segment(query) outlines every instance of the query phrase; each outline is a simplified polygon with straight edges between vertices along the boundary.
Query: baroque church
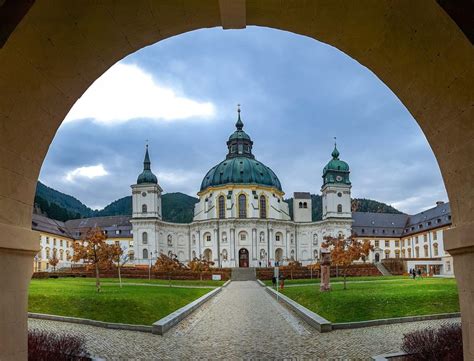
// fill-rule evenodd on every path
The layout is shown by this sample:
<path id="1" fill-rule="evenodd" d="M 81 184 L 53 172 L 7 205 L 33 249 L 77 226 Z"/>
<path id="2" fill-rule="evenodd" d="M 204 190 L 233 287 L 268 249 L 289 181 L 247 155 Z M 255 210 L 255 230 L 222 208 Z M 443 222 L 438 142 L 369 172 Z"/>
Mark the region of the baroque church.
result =
<path id="1" fill-rule="evenodd" d="M 298 260 L 304 265 L 310 264 L 319 258 L 320 245 L 325 236 L 350 236 L 352 227 L 350 170 L 347 163 L 339 159 L 340 154 L 335 144 L 332 157 L 323 170 L 321 191 L 322 195 L 323 215 L 321 221 L 313 222 L 310 192 L 295 192 L 293 200 L 293 217 L 290 216 L 289 206 L 284 200 L 284 193 L 278 177 L 269 167 L 258 161 L 252 151 L 253 142 L 248 134 L 244 131 L 239 108 L 236 129 L 228 139 L 225 159 L 210 169 L 204 177 L 198 194 L 199 202 L 195 205 L 193 221 L 187 225 L 162 221 L 161 195 L 163 191 L 156 176 L 152 171 L 148 146 L 145 155 L 143 172 L 138 176 L 137 183 L 131 186 L 133 214 L 130 220 L 133 231 L 133 245 L 136 264 L 148 264 L 149 259 L 156 258 L 160 253 L 177 255 L 180 261 L 187 262 L 196 257 L 203 257 L 214 262 L 217 267 L 248 267 L 271 266 L 288 260 Z"/>

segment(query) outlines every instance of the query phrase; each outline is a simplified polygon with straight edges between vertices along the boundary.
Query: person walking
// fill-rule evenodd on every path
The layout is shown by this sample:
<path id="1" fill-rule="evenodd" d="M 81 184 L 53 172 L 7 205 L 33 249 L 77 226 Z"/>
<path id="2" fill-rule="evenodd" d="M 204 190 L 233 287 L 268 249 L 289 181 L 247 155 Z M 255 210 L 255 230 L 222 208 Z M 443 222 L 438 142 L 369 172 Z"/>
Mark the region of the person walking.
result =
<path id="1" fill-rule="evenodd" d="M 282 273 L 279 278 L 280 282 L 280 290 L 283 290 L 284 288 L 284 284 L 285 278 L 283 274 L 284 273 Z"/>
<path id="2" fill-rule="evenodd" d="M 416 273 L 415 269 L 412 269 L 412 276 L 414 280 L 416 277 Z"/>
<path id="3" fill-rule="evenodd" d="M 274 289 L 276 286 L 276 278 L 274 275 L 272 278 L 272 285 Z"/>
<path id="4" fill-rule="evenodd" d="M 423 278 L 422 275 L 421 269 L 418 269 L 418 274 L 419 278 Z"/>

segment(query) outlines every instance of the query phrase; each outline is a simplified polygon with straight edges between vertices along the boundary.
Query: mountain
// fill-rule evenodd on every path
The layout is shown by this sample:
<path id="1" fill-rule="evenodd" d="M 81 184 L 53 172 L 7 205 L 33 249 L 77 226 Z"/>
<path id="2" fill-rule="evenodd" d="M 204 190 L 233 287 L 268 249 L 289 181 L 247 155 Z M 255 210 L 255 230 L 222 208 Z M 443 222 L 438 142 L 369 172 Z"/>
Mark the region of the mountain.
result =
<path id="1" fill-rule="evenodd" d="M 132 200 L 130 195 L 119 199 L 111 203 L 101 210 L 93 210 L 85 205 L 77 199 L 71 196 L 58 191 L 46 186 L 38 181 L 37 186 L 35 200 L 35 211 L 57 220 L 64 221 L 71 219 L 105 216 L 124 215 L 132 215 Z M 177 193 L 167 193 L 162 195 L 163 219 L 166 221 L 180 223 L 188 223 L 192 221 L 194 210 L 194 204 L 198 202 L 197 198 L 179 192 Z"/>
<path id="2" fill-rule="evenodd" d="M 380 213 L 403 214 L 393 207 L 384 203 L 369 199 L 361 198 L 355 198 L 351 200 L 352 212 L 367 212 Z M 322 219 L 322 197 L 318 195 L 311 194 L 312 204 L 312 221 L 318 221 Z M 293 217 L 293 198 L 285 199 L 285 200 L 289 205 L 290 216 Z"/>
<path id="3" fill-rule="evenodd" d="M 38 181 L 35 199 L 35 212 L 43 214 L 51 218 L 63 221 L 71 219 L 132 214 L 132 199 L 130 195 L 119 199 L 111 203 L 101 210 L 93 210 L 85 205 L 77 199 L 69 195 L 62 193 L 44 185 Z M 170 222 L 181 223 L 188 223 L 192 221 L 194 212 L 194 205 L 198 202 L 198 198 L 177 192 L 178 193 L 167 193 L 162 195 L 162 200 L 163 220 Z M 360 198 L 362 199 L 352 199 L 352 211 L 401 214 L 402 212 L 386 204 L 374 200 Z M 322 219 L 322 196 L 312 194 L 312 218 L 314 222 Z M 293 216 L 293 198 L 284 200 L 289 204 L 290 215 Z"/>
<path id="4" fill-rule="evenodd" d="M 162 200 L 163 220 L 165 221 L 179 223 L 189 223 L 192 221 L 194 213 L 194 205 L 199 201 L 197 198 L 181 193 L 178 192 L 174 193 L 167 193 L 162 195 Z M 132 214 L 132 196 L 127 196 L 111 203 L 102 210 L 98 211 L 96 216 L 130 215 Z"/>

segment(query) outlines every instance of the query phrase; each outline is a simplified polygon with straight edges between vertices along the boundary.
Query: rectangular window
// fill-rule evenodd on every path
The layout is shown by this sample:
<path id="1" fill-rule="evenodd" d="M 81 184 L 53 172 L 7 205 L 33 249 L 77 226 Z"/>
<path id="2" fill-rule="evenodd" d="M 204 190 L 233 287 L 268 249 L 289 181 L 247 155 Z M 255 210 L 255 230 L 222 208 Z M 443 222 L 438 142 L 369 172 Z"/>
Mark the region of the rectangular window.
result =
<path id="1" fill-rule="evenodd" d="M 280 235 L 279 234 L 275 236 L 275 239 L 277 242 L 280 241 Z"/>
<path id="2" fill-rule="evenodd" d="M 427 234 L 424 234 L 423 236 L 424 242 L 427 242 L 428 240 Z"/>
<path id="3" fill-rule="evenodd" d="M 377 247 L 379 247 L 379 240 L 375 240 L 374 242 L 374 246 Z"/>
<path id="4" fill-rule="evenodd" d="M 62 248 L 63 244 L 63 240 L 60 240 L 60 245 Z"/>
<path id="5" fill-rule="evenodd" d="M 433 239 L 433 240 L 437 240 L 437 231 L 435 231 L 432 233 Z"/>
<path id="6" fill-rule="evenodd" d="M 49 237 L 46 237 L 46 244 L 49 244 Z"/>
<path id="7" fill-rule="evenodd" d="M 395 247 L 399 247 L 399 242 L 397 239 L 395 242 Z"/>
<path id="8" fill-rule="evenodd" d="M 390 247 L 390 242 L 391 241 L 387 240 L 385 242 L 385 247 Z"/>

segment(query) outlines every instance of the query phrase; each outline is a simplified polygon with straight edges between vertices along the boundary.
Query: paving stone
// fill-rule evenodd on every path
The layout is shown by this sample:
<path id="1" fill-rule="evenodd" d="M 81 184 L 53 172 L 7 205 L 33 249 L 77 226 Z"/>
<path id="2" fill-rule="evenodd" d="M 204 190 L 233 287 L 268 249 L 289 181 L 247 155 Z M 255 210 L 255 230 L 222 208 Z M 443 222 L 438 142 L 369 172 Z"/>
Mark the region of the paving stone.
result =
<path id="1" fill-rule="evenodd" d="M 372 355 L 399 351 L 403 333 L 428 327 L 437 327 L 443 324 L 460 322 L 460 319 L 436 320 L 370 327 L 350 330 L 339 330 L 322 334 L 313 329 L 284 306 L 278 303 L 254 281 L 232 282 L 216 296 L 163 336 L 131 331 L 111 330 L 90 326 L 43 320 L 29 319 L 29 328 L 60 332 L 65 332 L 85 336 L 87 349 L 95 356 L 108 360 L 209 359 L 224 359 L 228 360 L 247 359 L 294 359 L 369 360 Z"/>

